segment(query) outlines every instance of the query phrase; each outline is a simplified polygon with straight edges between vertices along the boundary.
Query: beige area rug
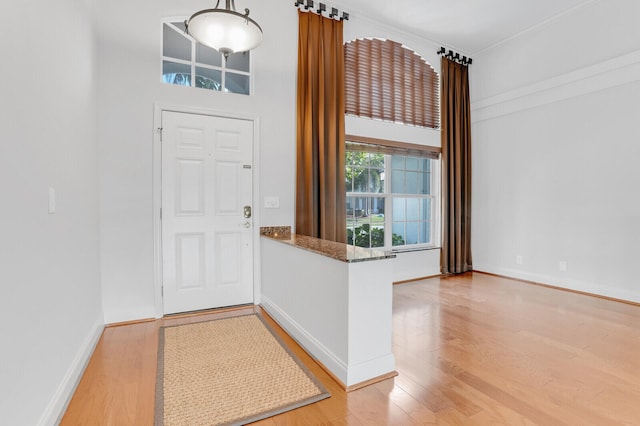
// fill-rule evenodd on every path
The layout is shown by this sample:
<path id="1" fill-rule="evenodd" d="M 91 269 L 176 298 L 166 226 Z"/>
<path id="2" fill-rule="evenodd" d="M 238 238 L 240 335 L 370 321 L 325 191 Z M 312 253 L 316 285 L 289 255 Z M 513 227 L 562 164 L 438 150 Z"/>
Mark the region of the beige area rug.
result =
<path id="1" fill-rule="evenodd" d="M 175 425 L 236 425 L 249 423 L 321 400 L 330 396 L 321 384 L 285 346 L 259 315 L 252 314 L 243 316 L 161 328 L 159 334 L 158 369 L 156 388 L 155 425 Z"/>

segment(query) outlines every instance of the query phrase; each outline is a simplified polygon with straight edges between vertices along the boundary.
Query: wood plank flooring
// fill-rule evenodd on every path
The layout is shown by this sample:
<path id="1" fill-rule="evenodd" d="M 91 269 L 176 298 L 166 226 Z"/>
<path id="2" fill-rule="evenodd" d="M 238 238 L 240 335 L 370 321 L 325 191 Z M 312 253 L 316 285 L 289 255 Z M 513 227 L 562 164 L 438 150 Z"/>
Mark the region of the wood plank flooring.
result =
<path id="1" fill-rule="evenodd" d="M 258 422 L 262 425 L 418 425 L 436 424 L 467 425 L 640 425 L 640 307 L 543 287 L 479 273 L 471 273 L 461 276 L 431 279 L 394 286 L 394 331 L 393 344 L 399 376 L 346 394 L 299 346 L 271 321 L 286 343 L 333 395 L 330 399 Z M 105 329 L 102 337 L 63 419 L 62 425 L 153 425 L 158 328 L 163 325 L 186 323 L 249 313 L 261 309 L 250 307 L 239 310 L 180 318 L 172 318 Z"/>

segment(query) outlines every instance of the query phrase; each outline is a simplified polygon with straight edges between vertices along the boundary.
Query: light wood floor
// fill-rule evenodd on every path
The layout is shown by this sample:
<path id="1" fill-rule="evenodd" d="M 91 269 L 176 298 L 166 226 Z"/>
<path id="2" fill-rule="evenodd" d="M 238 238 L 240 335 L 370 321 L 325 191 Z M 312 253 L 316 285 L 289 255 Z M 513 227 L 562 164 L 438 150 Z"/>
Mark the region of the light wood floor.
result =
<path id="1" fill-rule="evenodd" d="M 263 425 L 301 424 L 364 425 L 462 424 L 547 425 L 640 425 L 640 307 L 547 288 L 482 274 L 475 273 L 443 279 L 437 278 L 394 286 L 394 351 L 399 376 L 347 394 L 303 351 L 277 327 L 285 341 L 332 394 L 332 398 L 256 423 Z M 199 316 L 179 319 L 167 319 L 106 329 L 63 420 L 62 425 L 153 425 L 158 326 L 204 320 Z M 254 308 L 207 315 L 215 318 L 252 312 Z"/>

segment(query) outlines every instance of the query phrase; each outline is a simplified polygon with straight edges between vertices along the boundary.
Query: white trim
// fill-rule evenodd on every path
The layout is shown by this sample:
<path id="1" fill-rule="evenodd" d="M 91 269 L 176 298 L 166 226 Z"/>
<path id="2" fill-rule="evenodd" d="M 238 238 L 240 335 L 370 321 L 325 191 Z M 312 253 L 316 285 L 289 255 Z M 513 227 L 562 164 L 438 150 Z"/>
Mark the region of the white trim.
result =
<path id="1" fill-rule="evenodd" d="M 162 111 L 171 107 L 156 103 L 154 106 L 154 116 L 152 156 L 152 214 L 154 243 L 153 247 L 154 267 L 154 294 L 155 318 L 161 318 L 164 313 L 163 307 L 162 288 L 163 277 L 162 274 L 163 269 L 162 262 L 162 226 L 160 213 L 162 204 L 162 187 L 161 183 L 162 157 L 161 137 L 162 115 Z"/>
<path id="2" fill-rule="evenodd" d="M 386 354 L 386 355 L 362 362 L 358 364 L 352 365 L 349 367 L 347 384 L 348 382 L 352 386 L 366 382 L 372 378 L 372 372 L 379 372 L 378 376 L 382 376 L 395 370 L 395 358 L 393 354 Z"/>
<path id="3" fill-rule="evenodd" d="M 143 306 L 127 307 L 124 309 L 113 309 L 105 313 L 104 322 L 107 325 L 130 321 L 142 320 L 156 317 L 155 310 L 155 306 Z"/>
<path id="4" fill-rule="evenodd" d="M 76 389 L 79 382 L 101 336 L 104 328 L 104 324 L 101 318 L 98 318 L 90 330 L 88 334 L 54 394 L 37 424 L 43 426 L 48 425 L 59 424 Z"/>
<path id="5" fill-rule="evenodd" d="M 471 107 L 472 124 L 540 106 L 630 83 L 640 81 L 640 49 L 628 54 L 608 60 L 545 80 L 537 83 L 521 87 L 495 96 L 472 102 Z"/>
<path id="6" fill-rule="evenodd" d="M 260 304 L 261 294 L 261 278 L 260 233 L 260 214 L 261 210 L 260 183 L 260 163 L 261 155 L 259 139 L 260 133 L 260 117 L 254 114 L 252 119 L 254 124 L 253 129 L 254 132 L 253 137 L 253 207 L 252 211 L 253 221 L 253 257 L 254 261 L 253 270 L 254 296 L 254 305 Z"/>
<path id="7" fill-rule="evenodd" d="M 635 292 L 629 291 L 624 289 L 608 287 L 601 284 L 585 281 L 566 278 L 560 278 L 550 275 L 541 274 L 533 272 L 491 265 L 474 263 L 474 270 L 506 277 L 523 280 L 564 289 L 577 291 L 583 293 L 588 293 L 597 296 L 602 296 L 640 304 L 640 296 Z"/>
<path id="8" fill-rule="evenodd" d="M 260 245 L 259 228 L 260 228 L 259 179 L 260 172 L 259 167 L 260 152 L 259 148 L 260 118 L 256 115 L 221 111 L 198 107 L 156 102 L 154 106 L 152 165 L 152 191 L 154 247 L 154 287 L 155 317 L 160 318 L 164 315 L 162 293 L 162 233 L 160 215 L 162 203 L 161 171 L 162 167 L 161 156 L 162 151 L 161 142 L 161 132 L 156 129 L 162 128 L 162 112 L 166 111 L 190 114 L 195 114 L 226 118 L 246 120 L 253 122 L 253 191 L 252 199 L 253 207 L 253 237 L 254 257 L 253 274 L 254 304 L 259 303 L 261 290 L 259 249 Z"/>

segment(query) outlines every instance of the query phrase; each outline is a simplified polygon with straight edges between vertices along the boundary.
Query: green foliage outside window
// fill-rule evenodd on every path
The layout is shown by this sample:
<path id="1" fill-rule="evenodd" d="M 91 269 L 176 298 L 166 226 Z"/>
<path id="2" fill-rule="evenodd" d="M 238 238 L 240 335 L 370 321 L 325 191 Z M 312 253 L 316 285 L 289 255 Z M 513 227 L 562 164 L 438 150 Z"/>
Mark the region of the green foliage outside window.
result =
<path id="1" fill-rule="evenodd" d="M 361 224 L 363 225 L 357 226 L 353 229 L 347 229 L 347 240 L 348 244 L 366 248 L 375 247 L 384 247 L 384 228 L 371 228 L 370 224 Z M 404 240 L 399 234 L 392 234 L 392 246 L 400 245 L 404 245 Z"/>
<path id="2" fill-rule="evenodd" d="M 346 162 L 345 175 L 347 192 L 369 192 L 378 193 L 383 191 L 383 182 L 381 178 L 381 174 L 384 170 L 384 154 L 360 152 L 346 152 Z"/>

